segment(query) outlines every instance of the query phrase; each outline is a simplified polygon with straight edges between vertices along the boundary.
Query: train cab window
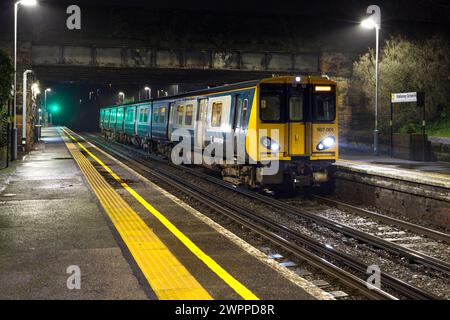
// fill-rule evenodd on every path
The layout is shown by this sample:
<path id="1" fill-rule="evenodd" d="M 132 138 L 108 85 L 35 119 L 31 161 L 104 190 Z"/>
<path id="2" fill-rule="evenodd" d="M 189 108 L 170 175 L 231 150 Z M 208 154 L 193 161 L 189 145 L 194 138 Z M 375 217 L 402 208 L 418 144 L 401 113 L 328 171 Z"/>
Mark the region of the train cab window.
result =
<path id="1" fill-rule="evenodd" d="M 185 120 L 185 124 L 186 126 L 190 126 L 192 125 L 193 115 L 193 105 L 191 104 L 186 106 Z"/>
<path id="2" fill-rule="evenodd" d="M 316 93 L 314 98 L 314 102 L 313 113 L 315 121 L 334 121 L 336 116 L 335 99 L 335 94 L 332 92 L 324 92 L 322 93 Z"/>
<path id="3" fill-rule="evenodd" d="M 291 96 L 289 99 L 289 119 L 292 121 L 303 121 L 304 117 L 304 106 L 303 104 L 304 100 L 303 96 Z"/>
<path id="4" fill-rule="evenodd" d="M 221 102 L 214 102 L 212 106 L 211 125 L 211 127 L 220 127 L 221 125 L 222 117 L 222 113 L 223 103 Z"/>
<path id="5" fill-rule="evenodd" d="M 180 106 L 177 106 L 176 123 L 178 125 L 182 125 L 183 121 L 184 111 L 184 107 L 183 105 L 179 105 Z"/>
<path id="6" fill-rule="evenodd" d="M 280 96 L 263 96 L 262 98 L 261 96 L 260 112 L 261 120 L 266 121 L 279 121 L 281 118 L 281 101 Z"/>

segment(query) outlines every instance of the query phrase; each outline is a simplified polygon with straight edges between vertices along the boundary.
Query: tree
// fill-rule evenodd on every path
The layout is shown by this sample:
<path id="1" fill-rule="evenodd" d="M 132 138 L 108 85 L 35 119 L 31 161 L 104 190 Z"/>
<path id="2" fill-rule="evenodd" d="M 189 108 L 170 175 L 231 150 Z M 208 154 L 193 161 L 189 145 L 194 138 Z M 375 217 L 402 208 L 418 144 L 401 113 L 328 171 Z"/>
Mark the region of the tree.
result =
<path id="1" fill-rule="evenodd" d="M 10 58 L 4 51 L 0 50 L 0 147 L 4 147 L 7 142 L 7 131 L 8 115 L 7 108 L 4 106 L 11 95 L 11 84 L 12 82 L 14 69 Z"/>
<path id="2" fill-rule="evenodd" d="M 429 39 L 421 40 L 407 40 L 401 37 L 393 37 L 386 41 L 380 55 L 379 106 L 379 126 L 382 131 L 387 130 L 390 105 L 390 93 L 423 91 L 426 95 L 426 113 L 429 120 L 439 120 L 442 113 L 450 113 L 449 98 L 450 88 L 449 73 L 450 67 L 450 46 L 449 41 L 439 36 L 435 36 Z M 375 54 L 371 48 L 368 53 L 361 56 L 359 60 L 355 62 L 353 70 L 354 80 L 358 82 L 370 102 L 367 111 L 373 113 L 375 90 Z M 417 130 L 420 126 L 421 111 L 411 105 L 399 105 L 395 110 L 395 121 L 396 127 L 411 127 Z"/>

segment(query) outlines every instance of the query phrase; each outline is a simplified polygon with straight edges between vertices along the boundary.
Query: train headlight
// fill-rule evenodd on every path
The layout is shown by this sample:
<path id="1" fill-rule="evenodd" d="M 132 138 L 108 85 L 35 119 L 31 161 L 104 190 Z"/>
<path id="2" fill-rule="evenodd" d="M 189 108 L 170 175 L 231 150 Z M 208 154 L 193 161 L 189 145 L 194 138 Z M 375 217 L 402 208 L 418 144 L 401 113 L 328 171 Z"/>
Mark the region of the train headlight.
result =
<path id="1" fill-rule="evenodd" d="M 328 149 L 335 145 L 336 141 L 335 137 L 331 136 L 328 137 L 324 139 L 317 145 L 317 149 L 320 151 Z"/>
<path id="2" fill-rule="evenodd" d="M 262 137 L 261 140 L 262 145 L 268 149 L 269 149 L 272 151 L 276 152 L 280 150 L 280 146 L 277 142 L 273 141 L 270 137 Z"/>

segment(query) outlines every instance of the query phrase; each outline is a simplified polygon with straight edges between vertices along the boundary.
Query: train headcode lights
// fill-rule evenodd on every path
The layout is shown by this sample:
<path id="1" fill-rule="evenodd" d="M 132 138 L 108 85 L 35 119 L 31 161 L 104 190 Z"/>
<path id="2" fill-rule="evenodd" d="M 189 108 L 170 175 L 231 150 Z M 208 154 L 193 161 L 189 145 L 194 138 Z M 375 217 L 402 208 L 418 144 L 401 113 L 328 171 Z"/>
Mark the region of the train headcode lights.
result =
<path id="1" fill-rule="evenodd" d="M 334 146 L 336 142 L 336 141 L 335 137 L 329 136 L 321 141 L 317 146 L 317 150 L 322 151 L 330 148 Z"/>

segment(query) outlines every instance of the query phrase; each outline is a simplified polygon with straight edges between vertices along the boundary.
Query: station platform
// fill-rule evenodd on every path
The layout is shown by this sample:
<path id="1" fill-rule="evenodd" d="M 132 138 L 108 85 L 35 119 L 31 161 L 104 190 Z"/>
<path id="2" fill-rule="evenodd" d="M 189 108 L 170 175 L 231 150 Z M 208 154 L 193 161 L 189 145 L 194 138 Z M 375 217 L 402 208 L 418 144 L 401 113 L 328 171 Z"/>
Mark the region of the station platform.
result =
<path id="1" fill-rule="evenodd" d="M 331 295 L 272 260 L 268 256 L 220 226 L 185 203 L 94 146 L 77 138 L 76 134 L 64 128 L 44 128 L 42 132 L 42 141 L 22 160 L 16 162 L 13 167 L 0 173 L 0 299 L 156 299 L 169 300 L 250 299 L 334 299 Z"/>
<path id="2" fill-rule="evenodd" d="M 336 191 L 334 196 L 342 200 L 371 206 L 398 216 L 429 227 L 435 227 L 444 231 L 450 230 L 450 163 L 442 162 L 418 162 L 386 157 L 376 157 L 368 155 L 354 155 L 343 154 L 335 164 Z"/>
<path id="3" fill-rule="evenodd" d="M 450 163 L 444 162 L 419 162 L 392 158 L 388 157 L 357 154 L 342 154 L 336 163 L 336 167 L 376 175 L 383 176 L 420 184 L 425 184 L 439 187 L 450 188 Z"/>

